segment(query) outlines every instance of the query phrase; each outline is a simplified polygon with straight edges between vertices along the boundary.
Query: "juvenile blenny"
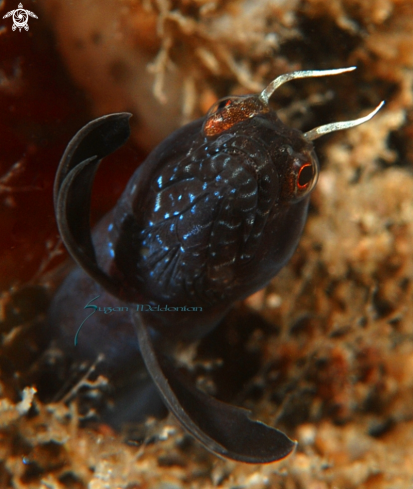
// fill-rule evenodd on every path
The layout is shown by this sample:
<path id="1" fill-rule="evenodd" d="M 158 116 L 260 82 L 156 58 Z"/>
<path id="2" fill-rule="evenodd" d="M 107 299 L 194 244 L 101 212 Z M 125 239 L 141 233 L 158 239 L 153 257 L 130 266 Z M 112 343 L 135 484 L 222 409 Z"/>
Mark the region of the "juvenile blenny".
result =
<path id="1" fill-rule="evenodd" d="M 310 194 L 317 181 L 319 166 L 311 141 L 324 134 L 356 126 L 372 118 L 383 103 L 367 116 L 353 121 L 327 124 L 304 134 L 283 124 L 269 105 L 269 98 L 278 87 L 289 80 L 346 73 L 356 68 L 318 71 L 299 71 L 277 77 L 260 95 L 228 97 L 216 103 L 206 116 L 175 131 L 155 149 L 133 175 L 114 209 L 90 232 L 90 198 L 95 172 L 101 160 L 124 144 L 130 135 L 127 113 L 111 114 L 92 121 L 79 131 L 69 144 L 61 160 L 55 182 L 55 207 L 59 229 L 65 245 L 79 266 L 67 278 L 55 296 L 49 316 L 61 343 L 73 357 L 90 360 L 103 353 L 108 366 L 120 377 L 140 369 L 144 362 L 152 380 L 143 382 L 137 374 L 135 385 L 130 381 L 122 398 L 125 408 L 119 418 L 127 422 L 156 409 L 159 397 L 186 429 L 208 449 L 218 455 L 243 462 L 262 463 L 282 459 L 293 450 L 295 443 L 281 432 L 249 417 L 250 412 L 219 401 L 196 388 L 187 381 L 175 357 L 176 344 L 200 339 L 218 325 L 233 303 L 266 286 L 287 262 L 296 248 L 306 220 Z M 82 305 L 97 304 L 128 308 L 128 314 L 94 314 L 88 319 L 77 338 L 78 329 L 86 315 Z M 170 311 L 137 310 L 136 304 L 167 305 Z M 196 314 L 182 310 L 197 307 Z M 76 334 L 77 345 L 72 344 Z"/>

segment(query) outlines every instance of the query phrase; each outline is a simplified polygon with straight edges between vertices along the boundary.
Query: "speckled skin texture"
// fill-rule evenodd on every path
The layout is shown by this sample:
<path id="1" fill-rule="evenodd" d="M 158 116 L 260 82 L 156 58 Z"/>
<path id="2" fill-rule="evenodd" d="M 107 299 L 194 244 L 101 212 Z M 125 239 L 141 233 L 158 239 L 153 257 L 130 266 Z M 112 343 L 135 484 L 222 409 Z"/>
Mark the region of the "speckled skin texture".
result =
<path id="1" fill-rule="evenodd" d="M 318 165 L 311 143 L 305 141 L 298 131 L 289 129 L 281 123 L 273 111 L 242 122 L 216 136 L 206 138 L 202 129 L 203 120 L 197 121 L 177 131 L 156 148 L 132 178 L 115 208 L 103 220 L 93 234 L 99 264 L 108 274 L 121 280 L 123 289 L 135 290 L 135 303 L 166 303 L 170 306 L 200 306 L 203 310 L 195 322 L 185 314 L 168 314 L 159 320 L 174 338 L 200 337 L 217 324 L 234 300 L 241 299 L 261 288 L 283 267 L 295 250 L 305 222 L 309 198 L 308 191 L 296 196 L 293 180 L 294 167 L 313 161 L 315 179 Z M 70 286 L 79 303 L 87 302 L 93 296 L 77 292 L 85 289 L 85 278 L 74 272 L 82 285 L 78 286 L 70 279 Z M 53 306 L 53 310 L 65 309 L 66 297 Z"/>
<path id="2" fill-rule="evenodd" d="M 172 304 L 194 304 L 207 307 L 222 303 L 227 304 L 260 288 L 287 262 L 296 246 L 304 225 L 308 202 L 308 196 L 296 200 L 289 193 L 285 175 L 295 158 L 304 161 L 315 159 L 311 144 L 306 143 L 297 132 L 286 128 L 271 114 L 237 124 L 234 128 L 207 140 L 201 133 L 202 119 L 168 137 L 145 163 L 130 182 L 116 209 L 112 233 L 117 265 L 131 284 L 138 288 L 138 277 L 145 282 L 146 297 L 156 301 L 167 301 Z M 291 155 L 286 151 L 287 147 L 293 148 Z M 129 233 L 133 233 L 134 239 L 128 239 Z"/>
<path id="3" fill-rule="evenodd" d="M 71 254 L 90 277 L 76 270 L 65 280 L 52 303 L 48 319 L 56 347 L 64 351 L 79 370 L 85 360 L 103 363 L 98 366 L 113 384 L 120 371 L 125 373 L 124 384 L 129 384 L 130 396 L 114 400 L 114 407 L 104 410 L 103 418 L 114 426 L 141 420 L 154 402 L 154 414 L 158 411 L 159 398 L 136 402 L 139 397 L 147 398 L 147 386 L 135 381 L 141 369 L 136 367 L 141 353 L 162 399 L 188 430 L 213 452 L 235 459 L 257 463 L 283 458 L 291 452 L 295 444 L 281 433 L 260 423 L 251 422 L 243 411 L 232 408 L 191 387 L 174 366 L 173 353 L 164 353 L 178 346 L 180 341 L 199 340 L 218 325 L 235 300 L 244 298 L 265 285 L 283 266 L 295 250 L 305 222 L 310 194 L 318 177 L 318 162 L 311 144 L 298 131 L 287 128 L 257 95 L 236 101 L 229 101 L 236 109 L 217 108 L 203 120 L 196 121 L 175 132 L 155 149 L 131 179 L 117 205 L 99 224 L 93 232 L 93 244 L 89 244 L 90 224 L 83 216 L 89 212 L 90 188 L 96 171 L 94 162 L 117 149 L 128 134 L 128 114 L 115 114 L 93 121 L 77 133 L 67 147 L 58 169 L 55 187 L 56 215 L 62 237 Z M 155 306 L 164 304 L 178 311 L 196 308 L 196 316 L 187 312 L 142 312 L 134 305 L 143 303 Z M 95 309 L 87 326 L 87 335 L 82 333 L 82 348 L 76 349 L 81 326 L 85 321 L 78 312 L 80 303 L 86 303 L 85 309 Z M 102 302 L 126 314 L 95 315 Z M 249 100 L 263 107 L 263 111 L 250 113 Z M 244 116 L 224 122 L 227 111 Z M 209 135 L 211 118 L 218 117 L 213 135 Z M 140 342 L 137 346 L 133 322 L 137 327 Z M 304 177 L 300 170 L 310 167 L 311 171 Z"/>

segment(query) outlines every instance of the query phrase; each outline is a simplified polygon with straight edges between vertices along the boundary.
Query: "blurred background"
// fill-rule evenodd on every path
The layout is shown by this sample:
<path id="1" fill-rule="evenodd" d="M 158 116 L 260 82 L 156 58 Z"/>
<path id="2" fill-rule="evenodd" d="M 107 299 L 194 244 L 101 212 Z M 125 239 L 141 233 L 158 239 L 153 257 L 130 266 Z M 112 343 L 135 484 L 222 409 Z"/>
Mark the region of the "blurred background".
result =
<path id="1" fill-rule="evenodd" d="M 0 487 L 97 488 L 266 487 L 299 489 L 412 487 L 413 479 L 413 330 L 412 297 L 413 175 L 413 98 L 413 5 L 410 0 L 197 0 L 26 0 L 22 5 L 39 17 L 28 17 L 29 30 L 12 30 L 13 18 L 0 18 L 0 396 Z M 258 92 L 279 74 L 301 69 L 330 69 L 357 65 L 357 71 L 342 76 L 292 82 L 278 90 L 272 101 L 283 121 L 304 131 L 325 123 L 361 117 L 384 99 L 386 107 L 366 125 L 315 141 L 323 170 L 312 198 L 309 219 L 301 244 L 292 260 L 271 285 L 239 306 L 251 321 L 241 327 L 249 334 L 236 333 L 239 315 L 228 321 L 221 335 L 203 345 L 212 357 L 224 357 L 227 344 L 240 364 L 253 353 L 255 364 L 246 381 L 231 393 L 233 402 L 251 408 L 258 419 L 273 420 L 300 442 L 296 453 L 280 464 L 252 467 L 216 459 L 184 434 L 170 418 L 149 428 L 143 446 L 126 446 L 122 438 L 103 425 L 91 431 L 77 428 L 76 403 L 45 406 L 37 399 L 27 374 L 49 341 L 40 333 L 51 295 L 71 264 L 57 234 L 52 199 L 54 173 L 66 145 L 79 128 L 96 116 L 125 110 L 133 113 L 131 141 L 102 164 L 94 187 L 92 223 L 113 207 L 130 176 L 152 148 L 178 126 L 203 115 L 216 100 L 226 95 Z M 0 16 L 18 8 L 18 0 L 0 0 Z"/>

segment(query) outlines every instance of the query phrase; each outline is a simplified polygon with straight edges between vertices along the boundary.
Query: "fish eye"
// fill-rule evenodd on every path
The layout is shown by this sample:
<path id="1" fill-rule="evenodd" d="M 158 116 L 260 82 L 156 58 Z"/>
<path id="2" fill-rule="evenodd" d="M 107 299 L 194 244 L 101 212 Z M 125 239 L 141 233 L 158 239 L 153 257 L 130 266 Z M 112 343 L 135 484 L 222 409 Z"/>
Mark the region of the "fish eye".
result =
<path id="1" fill-rule="evenodd" d="M 223 108 L 227 107 L 232 104 L 232 99 L 228 98 L 226 98 L 219 101 L 217 106 L 217 110 L 223 109 Z"/>
<path id="2" fill-rule="evenodd" d="M 256 96 L 252 95 L 236 96 L 226 97 L 216 102 L 208 111 L 203 127 L 204 134 L 207 136 L 214 136 L 224 131 L 229 129 L 237 123 L 253 118 L 255 115 L 268 112 L 269 108 Z"/>
<path id="3" fill-rule="evenodd" d="M 311 183 L 313 179 L 314 175 L 314 171 L 313 166 L 311 162 L 306 162 L 308 163 L 303 164 L 299 170 L 297 176 L 297 188 L 300 190 L 305 190 Z"/>
<path id="4" fill-rule="evenodd" d="M 294 163 L 293 174 L 291 175 L 293 180 L 290 185 L 292 186 L 293 193 L 295 194 L 295 198 L 301 199 L 310 193 L 315 186 L 318 178 L 319 166 L 316 156 L 304 159 L 297 159 Z"/>
<path id="5" fill-rule="evenodd" d="M 231 97 L 226 97 L 219 100 L 212 105 L 209 110 L 207 114 L 207 117 L 209 117 L 216 114 L 220 112 L 221 110 L 226 109 L 233 105 L 236 105 L 237 102 L 241 102 L 247 97 L 241 96 L 235 96 Z"/>
<path id="6" fill-rule="evenodd" d="M 312 152 L 306 156 L 302 154 L 294 159 L 290 168 L 290 171 L 286 179 L 285 196 L 286 199 L 291 202 L 298 201 L 309 195 L 314 188 L 318 180 L 319 168 L 318 160 L 315 154 Z"/>

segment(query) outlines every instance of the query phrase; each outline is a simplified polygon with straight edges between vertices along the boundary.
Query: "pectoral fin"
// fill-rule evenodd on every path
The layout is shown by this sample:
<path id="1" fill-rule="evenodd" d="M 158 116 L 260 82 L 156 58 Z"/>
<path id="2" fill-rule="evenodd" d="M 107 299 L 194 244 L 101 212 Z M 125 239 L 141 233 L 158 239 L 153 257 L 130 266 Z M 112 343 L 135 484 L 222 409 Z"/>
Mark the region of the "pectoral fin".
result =
<path id="1" fill-rule="evenodd" d="M 84 126 L 74 137 L 68 145 L 59 165 L 55 181 L 54 191 L 55 209 L 59 230 L 65 245 L 72 256 L 83 269 L 95 280 L 113 295 L 123 300 L 128 300 L 120 284 L 102 270 L 97 262 L 91 235 L 90 218 L 90 204 L 93 183 L 96 171 L 102 159 L 115 151 L 125 143 L 130 136 L 129 119 L 132 114 L 124 113 L 118 113 L 101 117 Z"/>
<path id="2" fill-rule="evenodd" d="M 291 453 L 296 444 L 280 431 L 250 418 L 250 411 L 227 404 L 216 399 L 197 389 L 186 380 L 171 358 L 155 347 L 148 330 L 137 312 L 134 317 L 134 321 L 137 328 L 141 352 L 148 370 L 162 395 L 164 402 L 185 428 L 210 451 L 223 457 L 247 463 L 266 463 L 280 460 Z"/>

